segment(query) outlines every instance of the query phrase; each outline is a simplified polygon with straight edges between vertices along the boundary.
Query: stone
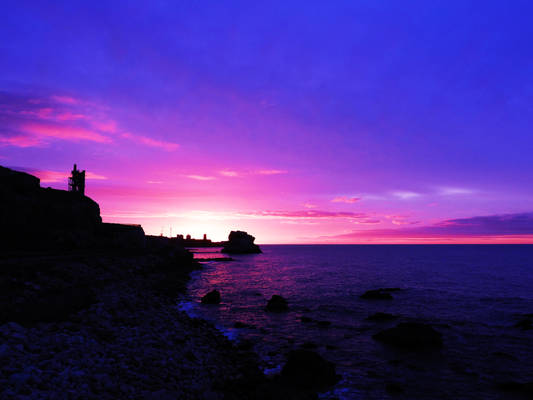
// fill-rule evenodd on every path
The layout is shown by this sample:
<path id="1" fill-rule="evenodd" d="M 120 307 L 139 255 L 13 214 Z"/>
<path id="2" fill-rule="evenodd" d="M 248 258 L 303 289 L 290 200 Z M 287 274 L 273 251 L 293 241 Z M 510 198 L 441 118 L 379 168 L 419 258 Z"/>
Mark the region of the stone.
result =
<path id="1" fill-rule="evenodd" d="M 383 289 L 376 289 L 372 290 L 369 290 L 364 293 L 360 296 L 362 299 L 375 300 L 392 300 L 393 296 L 387 290 Z"/>
<path id="2" fill-rule="evenodd" d="M 228 237 L 228 241 L 224 245 L 221 251 L 222 253 L 237 254 L 247 254 L 262 253 L 261 249 L 254 242 L 256 238 L 243 231 L 231 231 Z"/>
<path id="3" fill-rule="evenodd" d="M 221 300 L 221 296 L 219 291 L 217 290 L 212 290 L 205 295 L 201 298 L 201 302 L 204 304 L 219 304 Z"/>
<path id="4" fill-rule="evenodd" d="M 367 317 L 366 320 L 370 321 L 381 322 L 393 320 L 397 318 L 395 315 L 383 312 L 377 312 Z"/>
<path id="5" fill-rule="evenodd" d="M 314 351 L 300 349 L 289 352 L 287 360 L 281 372 L 281 378 L 293 385 L 302 387 L 313 388 L 317 390 L 323 390 L 337 383 L 340 377 L 336 373 L 334 364 L 326 360 Z"/>
<path id="6" fill-rule="evenodd" d="M 288 303 L 286 299 L 279 295 L 273 295 L 270 300 L 269 299 L 266 308 L 267 311 L 276 312 L 280 312 L 287 311 L 288 309 Z"/>
<path id="7" fill-rule="evenodd" d="M 411 322 L 407 323 L 401 323 L 394 327 L 380 332 L 371 336 L 376 340 L 391 345 L 412 350 L 418 350 L 432 348 L 438 348 L 442 347 L 442 335 L 431 327 L 430 325 L 420 323 Z"/>

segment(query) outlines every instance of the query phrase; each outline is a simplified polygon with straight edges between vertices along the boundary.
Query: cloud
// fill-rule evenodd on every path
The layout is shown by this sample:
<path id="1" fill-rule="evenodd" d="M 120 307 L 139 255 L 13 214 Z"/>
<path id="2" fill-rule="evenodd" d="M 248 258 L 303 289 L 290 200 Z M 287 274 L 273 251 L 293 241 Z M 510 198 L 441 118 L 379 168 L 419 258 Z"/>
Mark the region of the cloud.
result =
<path id="1" fill-rule="evenodd" d="M 14 167 L 13 169 L 20 171 L 25 172 L 38 177 L 41 181 L 43 183 L 67 182 L 68 177 L 70 176 L 70 172 L 66 172 L 49 170 L 43 170 L 27 168 L 20 168 Z M 86 174 L 86 180 L 107 180 L 108 178 L 104 176 L 92 173 L 88 171 Z"/>
<path id="2" fill-rule="evenodd" d="M 351 204 L 355 203 L 361 199 L 357 197 L 353 197 L 341 196 L 342 197 L 337 197 L 331 200 L 332 202 L 339 203 L 346 203 Z"/>
<path id="3" fill-rule="evenodd" d="M 229 170 L 223 170 L 219 171 L 219 174 L 228 177 L 239 177 L 240 175 L 237 171 Z"/>
<path id="4" fill-rule="evenodd" d="M 160 140 L 150 138 L 145 136 L 128 133 L 122 133 L 121 137 L 131 140 L 136 143 L 144 145 L 151 147 L 161 148 L 167 151 L 175 151 L 180 145 L 172 142 Z"/>
<path id="5" fill-rule="evenodd" d="M 519 235 L 533 235 L 533 212 L 529 213 L 521 213 L 481 216 L 466 218 L 444 220 L 432 225 L 416 227 L 409 227 L 394 229 L 379 229 L 359 231 L 355 231 L 351 233 L 339 235 L 334 237 L 341 239 L 355 239 L 364 237 L 421 239 L 427 238 L 495 237 Z"/>
<path id="6" fill-rule="evenodd" d="M 45 140 L 51 138 L 56 138 L 71 141 L 77 141 L 81 140 L 92 141 L 100 143 L 108 143 L 112 141 L 112 139 L 96 132 L 87 129 L 53 124 L 35 123 L 28 123 L 21 126 L 21 128 L 28 136 L 38 138 Z"/>
<path id="7" fill-rule="evenodd" d="M 439 189 L 439 194 L 447 196 L 452 195 L 461 195 L 470 194 L 474 193 L 474 191 L 470 189 L 453 187 L 443 187 Z"/>
<path id="8" fill-rule="evenodd" d="M 186 177 L 190 179 L 204 181 L 208 181 L 216 179 L 216 178 L 211 176 L 193 175 L 186 175 Z"/>
<path id="9" fill-rule="evenodd" d="M 257 218 L 273 218 L 302 219 L 333 219 L 337 218 L 354 219 L 364 219 L 368 217 L 368 214 L 363 213 L 343 212 L 312 210 L 286 211 L 270 211 L 262 211 L 243 213 L 241 214 Z"/>
<path id="10" fill-rule="evenodd" d="M 285 170 L 270 169 L 266 169 L 264 170 L 260 170 L 256 171 L 256 174 L 263 175 L 274 175 L 285 174 L 289 172 Z"/>
<path id="11" fill-rule="evenodd" d="M 317 206 L 317 205 L 310 203 L 304 203 L 303 205 L 304 207 L 309 209 L 316 208 Z"/>
<path id="12" fill-rule="evenodd" d="M 416 198 L 421 196 L 421 194 L 415 192 L 407 191 L 397 191 L 392 193 L 394 196 L 403 200 L 406 200 Z"/>

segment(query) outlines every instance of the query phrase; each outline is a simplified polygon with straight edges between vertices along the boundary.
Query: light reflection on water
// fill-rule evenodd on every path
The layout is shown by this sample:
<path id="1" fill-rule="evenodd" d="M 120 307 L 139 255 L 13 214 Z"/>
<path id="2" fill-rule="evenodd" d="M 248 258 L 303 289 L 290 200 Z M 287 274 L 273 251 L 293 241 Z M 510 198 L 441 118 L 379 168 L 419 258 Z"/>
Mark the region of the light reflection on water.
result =
<path id="1" fill-rule="evenodd" d="M 190 280 L 188 296 L 182 300 L 192 305 L 192 312 L 215 323 L 228 334 L 254 341 L 255 350 L 262 356 L 266 370 L 279 367 L 289 350 L 310 342 L 317 344 L 316 350 L 335 363 L 344 378 L 335 390 L 336 397 L 345 398 L 385 398 L 385 382 L 400 382 L 406 389 L 406 398 L 502 398 L 502 394 L 494 389 L 494 381 L 533 381 L 533 361 L 529 356 L 533 336 L 531 331 L 522 331 L 512 327 L 520 315 L 533 312 L 532 272 L 533 246 L 262 246 L 264 254 L 235 256 L 235 262 L 210 262 Z M 385 347 L 371 339 L 372 334 L 398 322 L 380 323 L 365 321 L 366 316 L 379 311 L 400 315 L 402 320 L 417 320 L 430 323 L 443 334 L 445 345 L 443 351 L 424 354 L 412 354 Z M 358 298 L 363 291 L 380 287 L 399 287 L 405 290 L 395 293 L 393 301 L 369 301 Z M 289 313 L 275 314 L 265 312 L 266 301 L 274 294 L 280 294 L 289 300 Z M 222 303 L 218 306 L 199 305 L 199 298 L 211 289 L 218 289 L 222 295 Z M 299 318 L 304 315 L 316 320 L 331 321 L 330 328 L 323 328 L 314 323 L 302 323 Z M 232 326 L 237 321 L 249 324 L 254 328 L 237 329 Z"/>

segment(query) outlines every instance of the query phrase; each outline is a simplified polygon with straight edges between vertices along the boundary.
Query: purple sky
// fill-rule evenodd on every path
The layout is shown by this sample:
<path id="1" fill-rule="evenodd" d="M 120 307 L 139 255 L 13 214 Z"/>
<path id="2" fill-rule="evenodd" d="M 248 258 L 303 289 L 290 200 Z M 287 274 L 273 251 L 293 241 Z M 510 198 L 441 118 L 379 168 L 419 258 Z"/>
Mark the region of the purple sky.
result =
<path id="1" fill-rule="evenodd" d="M 142 224 L 148 234 L 189 233 L 223 239 L 231 229 L 243 229 L 255 234 L 259 243 L 385 242 L 533 242 L 533 188 L 529 181 L 533 175 L 533 46 L 532 4 L 526 1 L 399 1 L 275 2 L 131 2 L 12 2 L 4 5 L 0 37 L 0 164 L 37 173 L 44 186 L 66 188 L 66 177 L 74 162 L 89 172 L 88 194 L 100 203 L 104 220 Z"/>

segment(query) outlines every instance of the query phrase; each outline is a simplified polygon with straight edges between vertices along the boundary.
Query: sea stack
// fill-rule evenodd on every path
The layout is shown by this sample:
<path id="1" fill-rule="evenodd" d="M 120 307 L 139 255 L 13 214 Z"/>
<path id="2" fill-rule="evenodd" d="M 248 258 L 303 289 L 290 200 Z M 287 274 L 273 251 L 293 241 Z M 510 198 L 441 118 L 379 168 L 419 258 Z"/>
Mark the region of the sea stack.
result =
<path id="1" fill-rule="evenodd" d="M 256 238 L 243 231 L 231 231 L 229 235 L 228 240 L 221 251 L 222 253 L 239 254 L 247 254 L 262 253 L 262 252 L 258 245 L 254 244 L 255 239 Z"/>

